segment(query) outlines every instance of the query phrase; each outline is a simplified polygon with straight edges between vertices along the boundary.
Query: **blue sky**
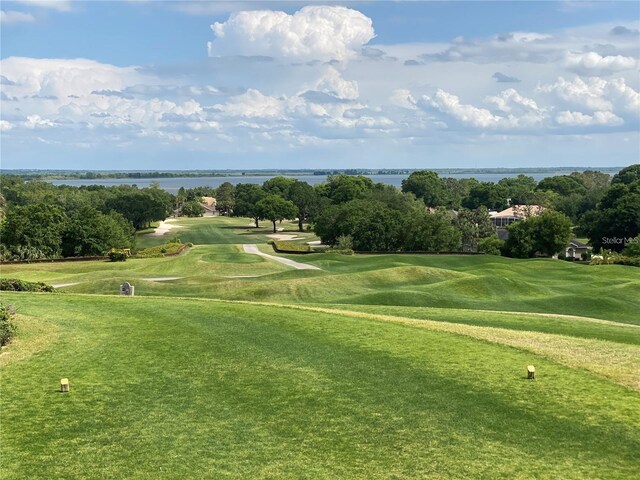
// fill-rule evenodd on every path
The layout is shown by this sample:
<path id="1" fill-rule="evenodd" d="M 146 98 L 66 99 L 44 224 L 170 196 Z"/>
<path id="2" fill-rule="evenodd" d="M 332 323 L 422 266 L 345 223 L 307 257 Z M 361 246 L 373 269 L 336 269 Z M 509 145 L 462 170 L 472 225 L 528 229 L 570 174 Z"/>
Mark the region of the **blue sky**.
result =
<path id="1" fill-rule="evenodd" d="M 1 168 L 102 168 L 106 169 L 431 167 L 620 166 L 637 162 L 640 156 L 639 119 L 640 11 L 637 2 L 173 2 L 133 1 L 109 2 L 3 1 L 1 39 Z"/>

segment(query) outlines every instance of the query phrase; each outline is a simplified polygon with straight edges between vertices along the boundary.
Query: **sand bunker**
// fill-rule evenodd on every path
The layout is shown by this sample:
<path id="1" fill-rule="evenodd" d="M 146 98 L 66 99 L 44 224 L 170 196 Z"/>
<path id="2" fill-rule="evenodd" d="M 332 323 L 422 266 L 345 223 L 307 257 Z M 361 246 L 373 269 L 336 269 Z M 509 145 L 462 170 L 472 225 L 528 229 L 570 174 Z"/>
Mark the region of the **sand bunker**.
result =
<path id="1" fill-rule="evenodd" d="M 169 232 L 170 230 L 178 228 L 182 228 L 181 226 L 170 223 L 172 220 L 164 220 L 166 221 L 161 221 L 159 225 L 156 229 L 154 229 L 156 230 L 148 235 L 155 236 L 161 236 Z"/>

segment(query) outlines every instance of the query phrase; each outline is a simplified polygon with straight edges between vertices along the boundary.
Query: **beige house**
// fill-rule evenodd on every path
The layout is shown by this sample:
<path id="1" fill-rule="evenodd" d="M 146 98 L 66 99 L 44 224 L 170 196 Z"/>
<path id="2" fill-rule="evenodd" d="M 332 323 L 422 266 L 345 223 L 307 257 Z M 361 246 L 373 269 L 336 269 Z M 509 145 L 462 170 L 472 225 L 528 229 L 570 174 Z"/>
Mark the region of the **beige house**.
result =
<path id="1" fill-rule="evenodd" d="M 565 251 L 566 258 L 570 258 L 576 260 L 581 260 L 583 254 L 587 254 L 589 251 L 589 246 L 575 239 L 573 239 L 568 246 Z"/>
<path id="2" fill-rule="evenodd" d="M 490 213 L 490 218 L 494 225 L 499 228 L 501 227 L 505 227 L 516 221 L 535 216 L 539 216 L 545 209 L 543 206 L 537 205 L 514 205 L 500 212 Z"/>
<path id="3" fill-rule="evenodd" d="M 215 215 L 216 211 L 216 204 L 217 206 L 216 200 L 214 197 L 210 197 L 205 196 L 201 197 L 201 205 L 205 208 L 205 212 L 204 216 L 211 216 Z"/>

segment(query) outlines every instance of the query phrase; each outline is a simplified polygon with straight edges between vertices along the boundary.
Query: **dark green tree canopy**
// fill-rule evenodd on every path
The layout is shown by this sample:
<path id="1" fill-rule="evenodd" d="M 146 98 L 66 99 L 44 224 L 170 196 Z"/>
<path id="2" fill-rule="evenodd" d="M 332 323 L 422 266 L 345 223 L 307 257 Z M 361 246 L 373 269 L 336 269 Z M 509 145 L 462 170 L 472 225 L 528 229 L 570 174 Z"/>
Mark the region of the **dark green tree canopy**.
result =
<path id="1" fill-rule="evenodd" d="M 483 206 L 489 209 L 500 210 L 507 208 L 508 189 L 505 186 L 489 182 L 483 182 L 473 186 L 472 186 L 467 197 L 463 200 L 462 205 L 465 208 L 473 210 Z"/>
<path id="2" fill-rule="evenodd" d="M 590 210 L 581 217 L 580 224 L 587 234 L 596 252 L 603 248 L 621 251 L 625 245 L 625 239 L 637 236 L 640 232 L 640 179 L 628 184 L 619 181 L 611 185 L 595 210 Z"/>
<path id="3" fill-rule="evenodd" d="M 105 255 L 111 248 L 133 248 L 135 244 L 135 228 L 120 214 L 112 211 L 108 215 L 103 214 L 93 207 L 86 205 L 71 215 L 62 234 L 62 255 L 66 257 L 71 256 L 94 256 Z"/>
<path id="4" fill-rule="evenodd" d="M 267 194 L 276 194 L 281 196 L 288 199 L 290 187 L 297 181 L 294 179 L 281 176 L 276 176 L 264 182 L 262 187 Z"/>
<path id="5" fill-rule="evenodd" d="M 640 164 L 635 164 L 624 168 L 617 173 L 613 178 L 611 182 L 612 184 L 616 184 L 620 183 L 628 185 L 640 179 Z"/>
<path id="6" fill-rule="evenodd" d="M 344 203 L 352 200 L 361 198 L 369 191 L 373 188 L 373 182 L 370 178 L 363 176 L 355 176 L 343 174 L 329 176 L 327 182 L 324 187 L 319 189 L 320 192 L 325 194 L 333 203 Z"/>
<path id="7" fill-rule="evenodd" d="M 47 258 L 59 257 L 62 253 L 62 235 L 67 226 L 68 220 L 63 209 L 56 205 L 40 203 L 22 206 L 15 206 L 9 210 L 2 225 L 1 238 L 2 243 L 10 251 L 22 246 L 39 251 Z"/>
<path id="8" fill-rule="evenodd" d="M 551 191 L 563 196 L 575 193 L 580 194 L 585 194 L 586 189 L 579 179 L 573 176 L 564 175 L 560 176 L 547 177 L 543 179 L 538 183 L 537 190 L 544 191 Z"/>
<path id="9" fill-rule="evenodd" d="M 440 179 L 437 173 L 427 170 L 422 170 L 411 173 L 408 178 L 402 181 L 402 192 L 412 192 L 418 198 L 423 200 L 426 206 L 430 207 L 445 206 L 449 205 L 451 201 L 450 191 L 444 181 Z"/>
<path id="10" fill-rule="evenodd" d="M 568 245 L 572 236 L 572 225 L 570 219 L 562 213 L 548 210 L 537 217 L 533 217 L 515 222 L 508 227 L 509 237 L 504 246 L 505 252 L 509 257 L 524 258 L 532 257 L 539 253 L 543 255 L 551 256 L 562 252 Z"/>

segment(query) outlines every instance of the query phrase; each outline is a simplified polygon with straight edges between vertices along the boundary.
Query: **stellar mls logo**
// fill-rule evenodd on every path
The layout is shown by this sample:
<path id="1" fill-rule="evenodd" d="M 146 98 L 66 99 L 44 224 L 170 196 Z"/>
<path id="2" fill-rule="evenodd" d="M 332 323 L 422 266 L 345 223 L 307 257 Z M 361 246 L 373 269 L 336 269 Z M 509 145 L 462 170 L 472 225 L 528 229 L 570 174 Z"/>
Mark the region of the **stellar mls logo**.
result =
<path id="1" fill-rule="evenodd" d="M 623 244 L 625 245 L 637 243 L 640 241 L 638 237 L 602 237 L 602 241 L 603 245 L 618 245 Z"/>

